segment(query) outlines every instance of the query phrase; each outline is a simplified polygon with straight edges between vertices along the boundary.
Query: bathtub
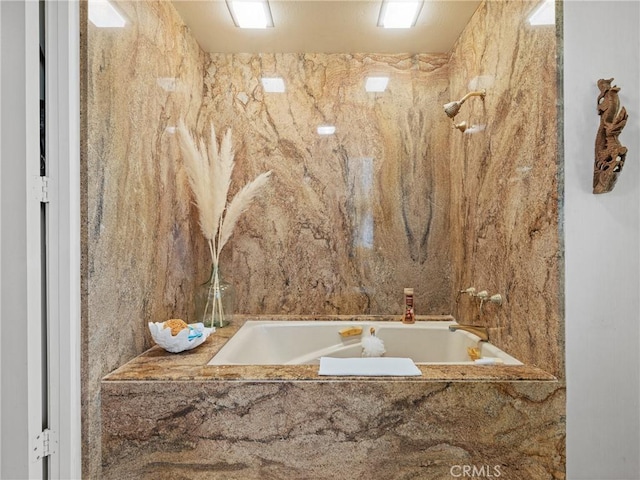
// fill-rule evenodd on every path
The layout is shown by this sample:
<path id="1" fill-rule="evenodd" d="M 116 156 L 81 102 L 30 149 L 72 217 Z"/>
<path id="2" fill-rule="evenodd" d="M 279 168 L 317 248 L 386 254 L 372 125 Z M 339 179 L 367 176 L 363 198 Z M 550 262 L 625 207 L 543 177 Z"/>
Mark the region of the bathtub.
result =
<path id="1" fill-rule="evenodd" d="M 467 351 L 467 347 L 478 347 L 482 357 L 500 358 L 506 365 L 523 365 L 519 361 L 488 342 L 480 342 L 478 337 L 466 331 L 450 332 L 448 326 L 458 324 L 454 321 L 419 321 L 409 326 L 397 321 L 259 321 L 248 320 L 207 364 L 212 365 L 293 365 L 318 364 L 321 357 L 334 357 L 339 358 L 360 357 L 362 353 L 361 340 L 367 335 L 371 327 L 375 328 L 376 334 L 384 343 L 386 351 L 384 356 L 410 358 L 417 364 L 463 365 L 473 363 Z M 362 335 L 342 337 L 339 331 L 352 326 L 362 326 Z"/>

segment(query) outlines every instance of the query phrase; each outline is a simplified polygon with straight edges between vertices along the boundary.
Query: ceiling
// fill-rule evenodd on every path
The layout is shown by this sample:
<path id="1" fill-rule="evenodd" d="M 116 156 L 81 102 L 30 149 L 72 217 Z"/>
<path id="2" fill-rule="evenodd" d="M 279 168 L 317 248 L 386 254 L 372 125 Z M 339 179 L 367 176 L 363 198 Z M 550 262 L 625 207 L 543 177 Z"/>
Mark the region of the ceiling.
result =
<path id="1" fill-rule="evenodd" d="M 175 7 L 204 51 L 216 53 L 446 53 L 450 51 L 479 4 L 481 0 L 425 0 L 415 27 L 410 29 L 385 29 L 377 26 L 381 0 L 269 0 L 275 27 L 261 30 L 253 29 L 242 29 L 235 27 L 226 4 L 225 0 L 172 0 Z"/>

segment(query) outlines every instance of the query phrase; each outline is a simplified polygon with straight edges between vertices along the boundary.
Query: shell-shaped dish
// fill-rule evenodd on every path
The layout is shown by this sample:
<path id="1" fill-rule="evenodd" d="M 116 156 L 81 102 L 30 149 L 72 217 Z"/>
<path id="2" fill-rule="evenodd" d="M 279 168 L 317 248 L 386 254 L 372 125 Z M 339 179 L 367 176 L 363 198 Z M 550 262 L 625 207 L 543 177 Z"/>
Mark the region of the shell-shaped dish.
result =
<path id="1" fill-rule="evenodd" d="M 173 353 L 177 353 L 192 349 L 202 344 L 215 329 L 206 327 L 201 323 L 190 324 L 184 329 L 174 336 L 171 333 L 171 329 L 162 327 L 164 322 L 148 322 L 149 329 L 154 340 L 158 345 L 167 351 Z"/>

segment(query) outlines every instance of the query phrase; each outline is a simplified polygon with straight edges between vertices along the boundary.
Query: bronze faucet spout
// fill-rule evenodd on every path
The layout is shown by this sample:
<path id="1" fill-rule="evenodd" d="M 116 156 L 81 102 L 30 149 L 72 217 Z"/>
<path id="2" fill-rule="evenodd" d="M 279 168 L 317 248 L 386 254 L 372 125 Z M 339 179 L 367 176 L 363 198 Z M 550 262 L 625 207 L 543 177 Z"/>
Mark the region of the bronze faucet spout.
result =
<path id="1" fill-rule="evenodd" d="M 483 326 L 467 325 L 463 325 L 457 324 L 455 325 L 450 325 L 449 328 L 450 331 L 454 332 L 457 330 L 461 330 L 466 331 L 475 335 L 479 337 L 480 341 L 488 342 L 489 340 L 488 328 Z"/>

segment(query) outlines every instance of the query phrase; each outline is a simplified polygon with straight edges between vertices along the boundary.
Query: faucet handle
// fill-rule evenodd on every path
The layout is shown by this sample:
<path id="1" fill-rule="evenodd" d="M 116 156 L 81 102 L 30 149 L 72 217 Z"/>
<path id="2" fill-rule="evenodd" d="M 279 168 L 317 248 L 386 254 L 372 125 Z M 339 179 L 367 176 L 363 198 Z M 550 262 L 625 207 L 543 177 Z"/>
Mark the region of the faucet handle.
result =
<path id="1" fill-rule="evenodd" d="M 502 305 L 503 301 L 502 295 L 500 294 L 493 294 L 489 299 L 489 301 L 497 305 Z"/>
<path id="2" fill-rule="evenodd" d="M 478 298 L 483 302 L 487 300 L 489 298 L 489 294 L 487 290 L 484 290 L 474 295 Z"/>
<path id="3" fill-rule="evenodd" d="M 475 287 L 470 287 L 463 290 L 459 290 L 456 296 L 456 298 L 455 300 L 457 304 L 459 300 L 461 295 L 462 294 L 467 294 L 473 297 L 474 296 L 476 291 Z"/>
<path id="4" fill-rule="evenodd" d="M 499 306 L 503 304 L 503 298 L 501 294 L 496 294 L 489 296 L 488 292 L 482 291 L 484 292 L 480 292 L 477 296 L 482 299 L 481 300 L 479 313 L 482 314 L 482 308 L 485 302 L 489 302 L 495 304 Z"/>

